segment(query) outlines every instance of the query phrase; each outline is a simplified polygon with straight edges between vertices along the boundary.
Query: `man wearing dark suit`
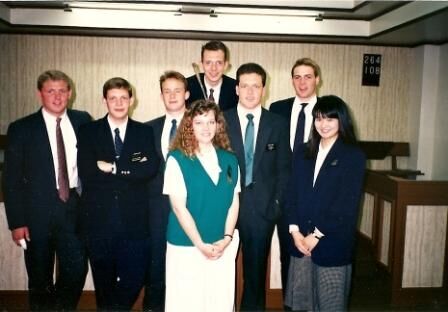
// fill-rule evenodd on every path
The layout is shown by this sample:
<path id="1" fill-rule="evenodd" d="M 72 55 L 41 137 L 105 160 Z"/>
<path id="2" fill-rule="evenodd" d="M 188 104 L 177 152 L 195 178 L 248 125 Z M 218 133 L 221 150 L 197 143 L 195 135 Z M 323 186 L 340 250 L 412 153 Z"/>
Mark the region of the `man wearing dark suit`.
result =
<path id="1" fill-rule="evenodd" d="M 242 244 L 243 262 L 243 274 L 244 284 L 241 310 L 258 311 L 265 309 L 265 287 L 267 263 L 273 230 L 279 215 L 281 201 L 288 177 L 291 153 L 288 144 L 287 128 L 283 119 L 261 107 L 262 98 L 265 93 L 266 72 L 259 64 L 248 63 L 241 66 L 237 72 L 237 92 L 239 96 L 239 103 L 237 107 L 224 113 L 228 126 L 228 131 L 232 148 L 236 153 L 241 170 L 241 187 L 240 210 L 238 222 L 238 227 Z"/>
<path id="2" fill-rule="evenodd" d="M 155 150 L 152 128 L 128 118 L 129 109 L 133 103 L 132 88 L 128 81 L 122 78 L 111 78 L 103 85 L 103 100 L 109 112 L 104 118 L 87 124 L 80 128 L 78 155 L 79 172 L 83 187 L 82 197 L 83 229 L 86 236 L 89 256 L 95 288 L 97 307 L 101 310 L 113 311 L 131 309 L 143 285 L 148 258 L 148 238 L 149 234 L 148 221 L 148 194 L 147 181 L 156 174 L 159 167 L 159 158 Z"/>
<path id="3" fill-rule="evenodd" d="M 297 144 L 307 142 L 311 131 L 313 118 L 312 111 L 318 100 L 317 94 L 317 90 L 320 83 L 321 71 L 319 65 L 313 60 L 309 58 L 301 58 L 296 61 L 291 70 L 292 82 L 296 96 L 272 103 L 269 110 L 284 117 L 287 121 L 289 129 L 290 147 L 294 152 Z M 288 221 L 280 218 L 277 229 L 279 239 L 280 251 L 281 268 L 282 288 L 285 289 L 287 280 L 290 256 L 288 248 L 290 239 L 290 235 L 288 229 Z M 302 117 L 300 115 L 303 108 Z"/>
<path id="4" fill-rule="evenodd" d="M 184 76 L 178 72 L 172 71 L 167 71 L 160 78 L 161 97 L 167 114 L 145 123 L 153 128 L 155 147 L 160 159 L 162 160 L 156 177 L 149 182 L 149 207 L 150 241 L 150 254 L 145 285 L 145 294 L 143 302 L 143 311 L 164 311 L 165 295 L 165 276 L 166 234 L 170 205 L 168 196 L 163 194 L 165 161 L 170 143 L 184 114 L 186 107 L 185 102 L 189 96 L 187 89 L 187 82 Z"/>
<path id="5" fill-rule="evenodd" d="M 234 79 L 224 75 L 229 65 L 229 52 L 227 46 L 220 41 L 209 41 L 201 48 L 201 62 L 204 72 L 205 73 L 198 74 L 201 80 L 200 84 L 196 75 L 191 76 L 187 78 L 189 92 L 191 93 L 187 103 L 188 108 L 193 101 L 200 99 L 209 99 L 218 104 L 222 111 L 235 107 L 238 102 L 238 96 L 235 91 L 236 83 Z"/>
<path id="6" fill-rule="evenodd" d="M 3 188 L 7 218 L 14 242 L 25 249 L 25 262 L 28 274 L 29 302 L 31 310 L 75 310 L 84 285 L 87 270 L 87 260 L 84 246 L 78 235 L 79 210 L 78 205 L 79 197 L 76 190 L 79 186 L 76 155 L 77 134 L 79 126 L 91 120 L 89 113 L 67 109 L 72 91 L 71 79 L 63 72 L 56 70 L 49 70 L 40 75 L 37 82 L 38 96 L 43 107 L 37 112 L 11 123 L 8 129 L 3 178 Z M 56 282 L 52 281 L 56 255 L 58 263 Z"/>

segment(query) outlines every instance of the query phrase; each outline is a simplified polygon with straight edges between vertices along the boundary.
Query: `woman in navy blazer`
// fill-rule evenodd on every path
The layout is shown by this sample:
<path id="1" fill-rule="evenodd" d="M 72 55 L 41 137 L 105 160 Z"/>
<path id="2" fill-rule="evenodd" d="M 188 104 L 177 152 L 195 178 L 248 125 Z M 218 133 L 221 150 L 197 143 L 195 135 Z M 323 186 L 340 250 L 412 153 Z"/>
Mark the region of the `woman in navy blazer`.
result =
<path id="1" fill-rule="evenodd" d="M 351 118 L 347 106 L 342 99 L 335 96 L 323 96 L 313 109 L 313 124 L 311 138 L 307 144 L 303 144 L 295 155 L 286 201 L 286 208 L 291 236 L 291 260 L 286 293 L 285 304 L 293 310 L 315 310 L 342 311 L 347 309 L 347 300 L 350 287 L 353 248 L 365 167 L 365 156 L 357 146 Z"/>

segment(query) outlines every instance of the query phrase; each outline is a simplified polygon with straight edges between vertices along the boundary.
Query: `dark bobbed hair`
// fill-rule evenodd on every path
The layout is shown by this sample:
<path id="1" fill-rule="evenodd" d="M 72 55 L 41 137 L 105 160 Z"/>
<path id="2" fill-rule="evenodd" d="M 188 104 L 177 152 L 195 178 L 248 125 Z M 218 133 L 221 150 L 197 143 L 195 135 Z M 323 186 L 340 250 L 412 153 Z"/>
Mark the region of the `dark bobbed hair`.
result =
<path id="1" fill-rule="evenodd" d="M 216 134 L 215 135 L 212 142 L 214 146 L 228 151 L 232 151 L 229 138 L 227 132 L 227 126 L 222 112 L 217 104 L 207 99 L 200 99 L 193 102 L 190 107 L 185 113 L 179 126 L 174 139 L 169 149 L 172 150 L 178 149 L 187 156 L 193 157 L 198 148 L 198 143 L 194 134 L 193 125 L 193 120 L 195 116 L 202 115 L 212 110 L 215 114 L 215 120 L 217 124 Z"/>
<path id="2" fill-rule="evenodd" d="M 336 118 L 339 122 L 338 139 L 341 139 L 345 144 L 352 145 L 356 145 L 357 141 L 352 120 L 348 106 L 342 99 L 334 95 L 330 95 L 319 98 L 312 111 L 313 119 L 312 127 L 310 139 L 307 148 L 307 156 L 312 158 L 317 156 L 318 151 L 321 138 L 315 127 L 314 123 L 317 117 L 330 118 Z"/>
<path id="3" fill-rule="evenodd" d="M 111 78 L 104 83 L 103 88 L 103 96 L 106 100 L 108 91 L 112 89 L 125 89 L 128 93 L 129 97 L 133 97 L 133 92 L 131 84 L 125 79 L 120 77 L 113 77 L 115 78 Z"/>
<path id="4" fill-rule="evenodd" d="M 239 84 L 240 80 L 240 76 L 244 74 L 250 74 L 254 73 L 260 75 L 262 79 L 262 83 L 263 87 L 264 87 L 266 83 L 266 79 L 267 75 L 265 70 L 264 70 L 262 66 L 256 63 L 245 63 L 240 66 L 237 71 L 236 76 L 236 81 L 237 85 Z"/>
<path id="5" fill-rule="evenodd" d="M 205 50 L 212 51 L 219 51 L 219 50 L 223 51 L 224 55 L 224 60 L 227 62 L 229 59 L 229 51 L 227 47 L 223 42 L 217 40 L 213 40 L 206 43 L 206 44 L 202 46 L 201 51 L 201 60 L 203 60 Z"/>

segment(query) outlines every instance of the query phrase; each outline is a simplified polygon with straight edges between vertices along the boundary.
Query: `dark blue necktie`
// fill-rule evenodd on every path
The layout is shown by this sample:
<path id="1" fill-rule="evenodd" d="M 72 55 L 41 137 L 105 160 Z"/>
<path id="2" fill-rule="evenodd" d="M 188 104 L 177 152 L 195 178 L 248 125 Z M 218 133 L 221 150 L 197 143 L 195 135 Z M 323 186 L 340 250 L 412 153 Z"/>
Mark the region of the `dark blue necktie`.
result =
<path id="1" fill-rule="evenodd" d="M 120 132 L 118 128 L 114 129 L 115 135 L 114 141 L 115 145 L 116 158 L 119 158 L 121 154 L 123 147 L 123 142 L 121 138 L 120 137 Z"/>
<path id="2" fill-rule="evenodd" d="M 245 133 L 244 147 L 245 153 L 245 184 L 246 186 L 252 183 L 253 171 L 254 146 L 254 123 L 253 121 L 254 115 L 250 113 L 246 115 L 248 121 Z"/>
<path id="3" fill-rule="evenodd" d="M 297 151 L 296 150 L 299 145 L 304 143 L 304 139 L 305 121 L 305 114 L 304 110 L 308 103 L 301 103 L 301 109 L 299 113 L 298 118 L 296 129 L 293 151 Z"/>
<path id="4" fill-rule="evenodd" d="M 177 121 L 176 119 L 172 119 L 171 123 L 172 123 L 169 134 L 169 143 L 168 141 L 169 145 L 170 145 L 175 136 L 177 128 Z"/>

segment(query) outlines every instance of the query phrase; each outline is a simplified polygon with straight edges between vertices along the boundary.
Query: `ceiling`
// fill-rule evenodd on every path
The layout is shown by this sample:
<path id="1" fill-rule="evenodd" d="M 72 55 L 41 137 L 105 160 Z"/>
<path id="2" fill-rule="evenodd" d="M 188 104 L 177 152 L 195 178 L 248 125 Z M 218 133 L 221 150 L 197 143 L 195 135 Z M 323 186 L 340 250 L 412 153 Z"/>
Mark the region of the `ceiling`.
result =
<path id="1" fill-rule="evenodd" d="M 448 1 L 356 1 L 344 0 L 336 1 L 258 0 L 198 1 L 165 1 L 0 1 L 0 33 L 57 34 L 168 38 L 208 39 L 262 41 L 310 42 L 403 46 L 413 47 L 424 44 L 443 44 L 448 42 Z"/>

